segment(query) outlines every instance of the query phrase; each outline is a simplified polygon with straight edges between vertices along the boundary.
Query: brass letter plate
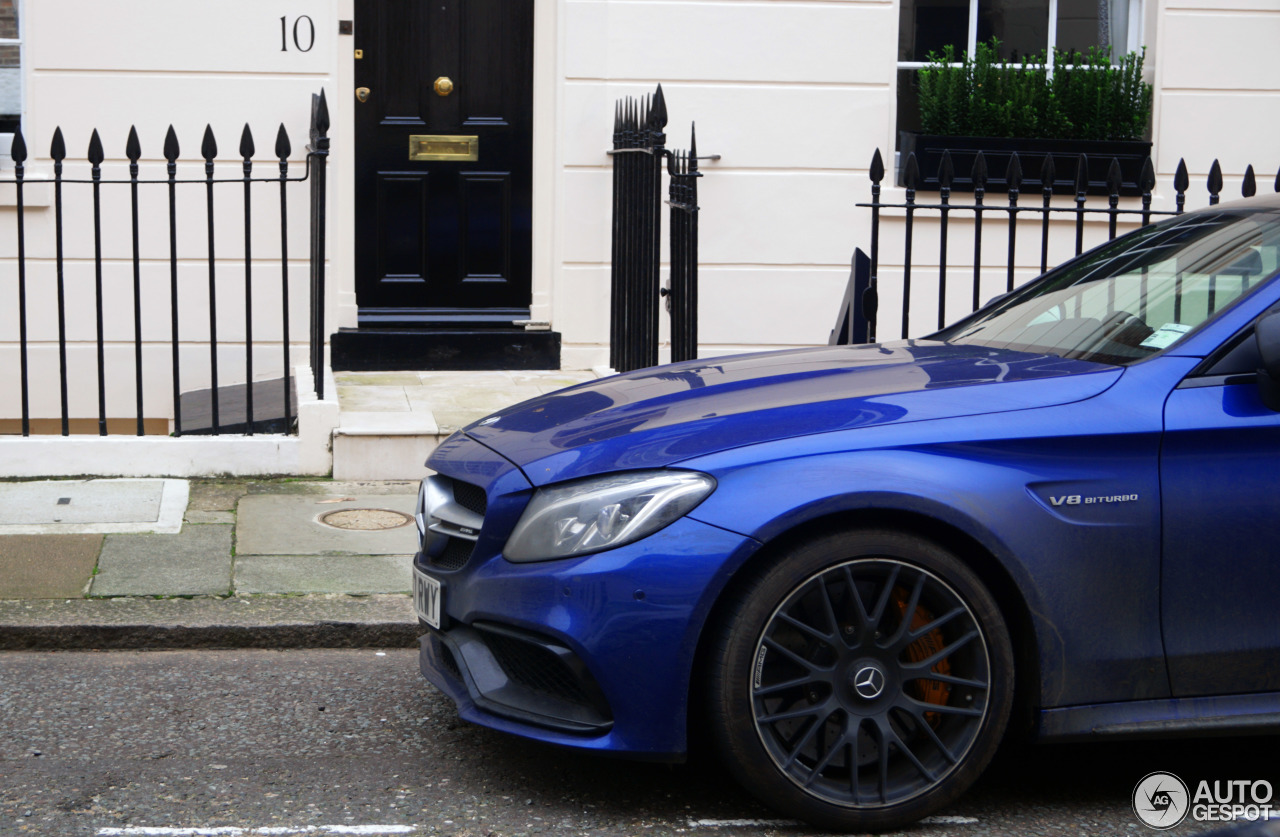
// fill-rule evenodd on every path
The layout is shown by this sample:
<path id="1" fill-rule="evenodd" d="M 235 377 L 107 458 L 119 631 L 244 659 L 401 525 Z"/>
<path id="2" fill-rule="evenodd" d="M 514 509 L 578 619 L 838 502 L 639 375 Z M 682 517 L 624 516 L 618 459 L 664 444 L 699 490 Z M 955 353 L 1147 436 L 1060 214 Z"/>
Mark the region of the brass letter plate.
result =
<path id="1" fill-rule="evenodd" d="M 478 161 L 478 136 L 440 135 L 411 135 L 409 145 L 409 160 L 414 161 Z"/>

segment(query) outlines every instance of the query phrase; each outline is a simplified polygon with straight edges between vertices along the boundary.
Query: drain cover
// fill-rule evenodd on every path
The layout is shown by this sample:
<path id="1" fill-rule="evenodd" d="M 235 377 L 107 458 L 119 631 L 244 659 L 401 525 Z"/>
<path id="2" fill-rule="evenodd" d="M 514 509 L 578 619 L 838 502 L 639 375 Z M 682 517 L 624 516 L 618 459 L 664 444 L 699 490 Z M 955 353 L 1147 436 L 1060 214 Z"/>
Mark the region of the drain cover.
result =
<path id="1" fill-rule="evenodd" d="M 346 509 L 329 512 L 320 516 L 319 522 L 338 529 L 363 531 L 391 529 L 408 525 L 412 520 L 409 516 L 399 512 L 382 509 Z"/>

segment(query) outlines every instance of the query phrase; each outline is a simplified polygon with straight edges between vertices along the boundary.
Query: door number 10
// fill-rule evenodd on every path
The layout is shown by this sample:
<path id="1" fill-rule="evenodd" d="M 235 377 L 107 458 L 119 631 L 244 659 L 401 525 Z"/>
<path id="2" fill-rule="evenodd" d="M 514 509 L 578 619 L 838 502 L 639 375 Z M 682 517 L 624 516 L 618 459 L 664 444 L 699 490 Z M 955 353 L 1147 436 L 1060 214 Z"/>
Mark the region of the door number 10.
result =
<path id="1" fill-rule="evenodd" d="M 313 48 L 315 40 L 315 27 L 312 18 L 306 15 L 296 17 L 292 25 L 292 42 L 295 49 L 302 52 L 308 52 Z M 286 16 L 280 16 L 282 51 L 288 51 L 288 45 L 289 29 Z"/>

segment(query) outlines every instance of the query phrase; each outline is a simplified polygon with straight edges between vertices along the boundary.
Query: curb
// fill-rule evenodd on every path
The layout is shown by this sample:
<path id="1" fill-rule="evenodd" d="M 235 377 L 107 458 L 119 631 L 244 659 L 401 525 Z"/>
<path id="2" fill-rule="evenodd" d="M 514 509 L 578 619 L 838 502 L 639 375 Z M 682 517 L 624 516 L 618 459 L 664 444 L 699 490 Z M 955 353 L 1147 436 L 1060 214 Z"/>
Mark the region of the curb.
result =
<path id="1" fill-rule="evenodd" d="M 408 595 L 321 595 L 172 599 L 120 598 L 113 599 L 0 601 L 0 650 L 166 650 L 185 649 L 410 648 L 418 646 L 419 625 Z"/>

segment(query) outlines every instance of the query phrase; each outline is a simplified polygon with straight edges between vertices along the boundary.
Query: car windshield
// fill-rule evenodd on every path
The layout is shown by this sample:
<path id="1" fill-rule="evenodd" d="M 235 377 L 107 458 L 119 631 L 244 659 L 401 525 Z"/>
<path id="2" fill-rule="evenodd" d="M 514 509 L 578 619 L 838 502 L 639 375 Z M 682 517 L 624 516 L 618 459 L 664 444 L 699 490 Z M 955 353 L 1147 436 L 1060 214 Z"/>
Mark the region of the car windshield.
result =
<path id="1" fill-rule="evenodd" d="M 1191 214 L 1143 228 L 1068 263 L 933 336 L 946 342 L 1031 351 L 1124 366 L 1166 349 L 1280 270 L 1280 215 L 1270 203 L 1258 209 L 1234 207 Z"/>

